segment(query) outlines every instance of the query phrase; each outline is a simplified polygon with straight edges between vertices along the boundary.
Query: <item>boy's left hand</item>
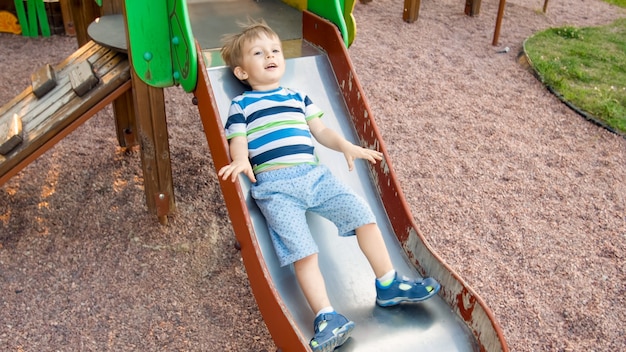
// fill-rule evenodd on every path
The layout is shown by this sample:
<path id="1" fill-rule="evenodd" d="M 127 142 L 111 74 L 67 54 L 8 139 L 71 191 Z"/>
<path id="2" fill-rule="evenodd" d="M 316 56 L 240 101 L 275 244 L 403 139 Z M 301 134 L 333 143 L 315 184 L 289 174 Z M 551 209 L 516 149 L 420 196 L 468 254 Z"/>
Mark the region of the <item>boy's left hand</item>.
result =
<path id="1" fill-rule="evenodd" d="M 326 127 L 319 117 L 307 121 L 311 132 L 317 141 L 321 144 L 326 147 L 343 153 L 348 165 L 349 171 L 352 171 L 354 167 L 354 159 L 365 159 L 375 164 L 377 160 L 383 160 L 383 154 L 375 150 L 364 148 L 354 144 L 348 141 L 331 129 Z"/>
<path id="2" fill-rule="evenodd" d="M 372 164 L 376 164 L 377 159 L 379 161 L 383 159 L 383 154 L 380 152 L 375 150 L 364 148 L 350 143 L 343 151 L 344 156 L 348 164 L 349 171 L 352 171 L 354 168 L 354 160 L 359 159 L 365 159 L 372 163 Z"/>

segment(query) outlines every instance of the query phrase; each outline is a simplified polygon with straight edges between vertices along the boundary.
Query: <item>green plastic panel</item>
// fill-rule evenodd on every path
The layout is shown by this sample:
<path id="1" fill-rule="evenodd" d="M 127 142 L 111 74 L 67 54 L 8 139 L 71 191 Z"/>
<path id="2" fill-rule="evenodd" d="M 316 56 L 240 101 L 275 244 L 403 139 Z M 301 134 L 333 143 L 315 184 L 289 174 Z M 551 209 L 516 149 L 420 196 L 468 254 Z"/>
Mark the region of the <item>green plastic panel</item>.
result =
<path id="1" fill-rule="evenodd" d="M 31 37 L 38 37 L 37 14 L 36 5 L 35 1 L 29 0 L 31 1 L 27 1 L 27 16 L 28 20 L 27 24 L 29 28 L 28 31 Z"/>
<path id="2" fill-rule="evenodd" d="M 171 39 L 170 41 L 172 49 L 173 66 L 174 72 L 173 72 L 175 83 L 181 85 L 186 92 L 192 92 L 195 88 L 197 80 L 197 53 L 191 27 L 191 25 L 185 0 L 168 0 L 169 11 L 170 35 Z"/>
<path id="3" fill-rule="evenodd" d="M 30 34 L 27 17 L 23 2 L 22 0 L 14 0 L 14 2 L 18 19 L 18 21 L 21 27 L 23 36 L 30 36 Z"/>
<path id="4" fill-rule="evenodd" d="M 18 19 L 22 32 L 22 36 L 37 37 L 39 34 L 39 29 L 41 29 L 41 35 L 48 38 L 51 34 L 47 14 L 43 0 L 26 0 L 26 10 L 23 0 L 14 0 L 14 3 Z"/>
<path id="5" fill-rule="evenodd" d="M 347 48 L 351 45 L 355 38 L 356 34 L 356 23 L 352 14 L 353 9 L 355 5 L 356 0 L 309 0 L 307 6 L 309 11 L 318 15 L 334 23 L 338 27 Z"/>
<path id="6" fill-rule="evenodd" d="M 42 36 L 46 37 L 50 37 L 51 34 L 48 19 L 48 17 L 43 0 L 35 0 L 38 21 L 41 29 L 41 32 Z M 29 0 L 29 1 L 33 1 L 34 0 Z"/>
<path id="7" fill-rule="evenodd" d="M 197 79 L 197 54 L 195 50 L 194 40 L 188 15 L 186 2 L 182 0 L 157 1 L 151 0 L 126 0 L 126 9 L 129 38 L 129 45 L 132 58 L 133 67 L 138 76 L 146 83 L 152 86 L 161 88 L 181 84 L 188 93 L 194 90 Z"/>
<path id="8" fill-rule="evenodd" d="M 167 5 L 166 1 L 140 0 L 126 0 L 127 23 L 129 36 L 129 46 L 132 58 L 133 67 L 138 76 L 147 84 L 157 87 L 167 87 L 173 85 L 172 62 L 169 41 L 169 31 Z"/>

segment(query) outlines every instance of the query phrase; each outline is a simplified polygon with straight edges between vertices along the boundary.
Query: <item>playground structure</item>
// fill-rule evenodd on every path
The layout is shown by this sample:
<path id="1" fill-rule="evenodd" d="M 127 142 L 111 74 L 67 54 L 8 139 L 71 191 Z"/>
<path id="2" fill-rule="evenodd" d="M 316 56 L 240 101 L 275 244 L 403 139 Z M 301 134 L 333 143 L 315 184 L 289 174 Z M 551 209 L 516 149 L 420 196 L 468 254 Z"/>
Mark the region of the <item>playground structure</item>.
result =
<path id="1" fill-rule="evenodd" d="M 377 350 L 374 341 L 384 341 L 386 346 L 401 352 L 402 347 L 391 342 L 404 343 L 412 350 L 424 340 L 436 350 L 481 351 L 509 351 L 502 333 L 491 312 L 478 295 L 434 253 L 414 223 L 394 174 L 392 166 L 345 47 L 354 39 L 355 26 L 350 13 L 354 3 L 334 1 L 323 8 L 331 8 L 332 15 L 320 16 L 309 9 L 302 12 L 302 38 L 284 43 L 289 66 L 298 68 L 299 74 L 287 73 L 286 79 L 320 92 L 319 104 L 327 111 L 333 111 L 327 121 L 356 143 L 380 150 L 385 156 L 385 162 L 360 168 L 355 188 L 366 195 L 381 222 L 395 262 L 404 269 L 436 278 L 442 285 L 440 297 L 416 306 L 402 307 L 392 312 L 374 307 L 373 300 L 353 297 L 334 297 L 342 311 L 352 311 L 360 331 L 342 349 L 358 351 Z M 90 62 L 98 83 L 82 95 L 76 104 L 84 111 L 74 113 L 74 122 L 58 127 L 47 134 L 47 141 L 35 151 L 27 151 L 27 142 L 12 150 L 0 164 L 4 165 L 22 150 L 27 156 L 0 177 L 1 184 L 105 105 L 114 104 L 119 141 L 122 146 L 141 144 L 147 203 L 164 223 L 174 207 L 170 174 L 162 88 L 177 83 L 194 95 L 216 169 L 228 163 L 228 146 L 223 130 L 224 109 L 231 97 L 243 89 L 216 58 L 215 51 L 202 49 L 191 37 L 185 3 L 173 0 L 156 10 L 152 2 L 133 1 L 116 3 L 128 22 L 128 55 L 89 41 L 54 70 L 58 84 L 45 95 L 57 93 L 62 87 L 73 100 L 78 94 L 67 78 L 80 62 Z M 219 181 L 254 294 L 266 324 L 278 348 L 284 351 L 307 351 L 311 316 L 298 290 L 294 290 L 295 279 L 289 269 L 280 269 L 272 256 L 263 220 L 248 195 L 246 180 L 235 183 Z M 373 280 L 363 280 L 367 273 L 355 269 L 365 267 L 360 262 L 347 262 L 340 266 L 352 271 L 333 274 L 336 267 L 328 268 L 329 289 L 366 296 L 368 288 L 345 283 L 365 281 L 370 287 Z M 160 34 L 164 41 L 149 41 L 141 37 L 162 23 L 134 22 L 128 19 L 131 11 L 145 11 L 167 15 L 169 26 L 183 29 L 177 32 L 170 28 Z M 109 80 L 97 60 L 86 55 L 91 49 L 105 56 L 119 58 L 120 74 Z M 37 101 L 31 87 L 12 101 Z M 322 251 L 346 251 L 350 247 L 334 248 L 325 239 L 320 239 Z M 321 219 L 312 219 L 312 226 L 324 233 L 327 226 Z M 52 114 L 32 112 L 36 119 L 47 121 Z M 332 156 L 322 153 L 321 160 L 332 165 Z M 112 15 L 116 6 L 106 8 L 106 1 L 102 7 Z M 334 24 L 323 18 L 334 17 L 340 24 Z M 63 114 L 69 103 L 61 106 L 57 113 Z M 23 104 L 34 112 L 37 105 Z M 83 101 L 93 95 L 94 104 Z M 118 82 L 117 86 L 104 84 L 110 81 Z M 0 118 L 6 118 L 4 106 Z M 31 125 L 25 124 L 25 134 Z"/>
<path id="2" fill-rule="evenodd" d="M 403 18 L 405 21 L 410 23 L 416 21 L 418 17 L 421 0 L 404 0 Z M 493 36 L 492 45 L 497 46 L 499 42 L 499 39 L 503 16 L 506 5 L 506 0 L 499 0 L 498 8 L 495 27 Z M 464 13 L 469 16 L 477 16 L 480 12 L 481 0 L 466 0 L 465 4 Z M 543 12 L 546 13 L 549 0 L 544 0 Z"/>

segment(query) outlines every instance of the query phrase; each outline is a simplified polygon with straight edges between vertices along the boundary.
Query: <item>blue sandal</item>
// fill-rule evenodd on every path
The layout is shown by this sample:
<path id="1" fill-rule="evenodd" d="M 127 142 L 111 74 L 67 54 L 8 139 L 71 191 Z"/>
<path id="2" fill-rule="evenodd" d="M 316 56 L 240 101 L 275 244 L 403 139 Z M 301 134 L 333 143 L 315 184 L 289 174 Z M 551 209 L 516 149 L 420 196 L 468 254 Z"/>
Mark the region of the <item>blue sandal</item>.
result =
<path id="1" fill-rule="evenodd" d="M 384 287 L 376 279 L 376 287 L 377 295 L 376 302 L 379 306 L 386 307 L 396 305 L 405 302 L 419 302 L 430 298 L 436 295 L 440 289 L 440 285 L 434 278 L 426 278 L 422 280 L 412 280 L 405 277 L 399 278 L 396 272 L 396 276 L 393 281 L 389 286 Z"/>
<path id="2" fill-rule="evenodd" d="M 311 349 L 315 352 L 330 352 L 342 345 L 346 342 L 355 326 L 354 322 L 350 321 L 342 315 L 335 312 L 330 313 L 321 314 L 315 318 L 314 325 L 315 334 L 310 343 Z"/>

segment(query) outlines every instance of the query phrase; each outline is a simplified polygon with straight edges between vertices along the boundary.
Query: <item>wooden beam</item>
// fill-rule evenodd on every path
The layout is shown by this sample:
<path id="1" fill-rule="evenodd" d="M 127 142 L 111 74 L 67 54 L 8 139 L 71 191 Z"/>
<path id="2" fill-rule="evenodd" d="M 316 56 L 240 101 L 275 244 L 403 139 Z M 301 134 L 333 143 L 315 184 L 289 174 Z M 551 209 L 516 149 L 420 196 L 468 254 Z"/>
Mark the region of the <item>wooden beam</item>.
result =
<path id="1" fill-rule="evenodd" d="M 481 0 L 466 0 L 465 7 L 465 14 L 469 16 L 475 16 L 479 14 L 480 12 Z"/>
<path id="2" fill-rule="evenodd" d="M 405 0 L 404 3 L 403 20 L 406 22 L 411 23 L 417 20 L 419 14 L 419 10 L 421 2 L 420 0 Z"/>
<path id="3" fill-rule="evenodd" d="M 164 89 L 150 86 L 141 80 L 135 71 L 132 62 L 132 47 L 129 43 L 128 52 L 128 58 L 131 63 L 131 72 L 137 135 L 141 149 L 141 154 L 144 182 L 144 190 L 146 197 L 146 205 L 150 211 L 156 213 L 160 223 L 165 225 L 169 222 L 167 216 L 175 212 L 175 202 L 171 166 L 165 107 Z M 128 16 L 124 5 L 123 15 Z"/>
<path id="4" fill-rule="evenodd" d="M 499 41 L 500 30 L 506 4 L 506 0 L 500 0 L 499 3 L 498 11 L 497 15 L 495 28 L 492 43 L 493 46 L 497 46 Z"/>
<path id="5" fill-rule="evenodd" d="M 72 11 L 70 5 L 70 0 L 60 0 L 61 9 L 64 25 L 65 34 L 69 36 L 75 36 L 76 34 L 74 23 L 72 16 Z"/>
<path id="6" fill-rule="evenodd" d="M 132 90 L 129 90 L 114 101 L 112 105 L 115 119 L 116 131 L 119 145 L 124 148 L 129 148 L 138 145 L 136 134 L 136 120 L 134 107 Z"/>
<path id="7" fill-rule="evenodd" d="M 70 19 L 71 17 L 71 27 L 73 27 L 79 46 L 81 46 L 90 41 L 87 31 L 88 25 L 101 15 L 101 10 L 94 0 L 62 0 L 61 3 L 65 18 L 66 13 Z M 66 31 L 68 26 L 66 24 Z"/>
<path id="8" fill-rule="evenodd" d="M 163 89 L 150 86 L 145 83 L 131 69 L 135 107 L 135 112 L 137 127 L 137 136 L 140 143 L 146 203 L 150 211 L 155 212 L 161 224 L 166 225 L 168 221 L 166 217 L 175 211 L 175 207 L 171 166 Z"/>
<path id="9" fill-rule="evenodd" d="M 136 121 L 134 106 L 133 93 L 132 91 L 128 91 L 112 103 L 116 127 L 116 132 L 119 145 L 125 148 L 130 148 L 138 144 L 136 133 Z M 120 14 L 124 13 L 124 0 L 109 0 L 103 2 L 101 10 L 103 16 L 109 15 Z M 127 32 L 125 22 L 123 27 L 118 30 L 124 31 L 124 35 L 127 36 Z"/>

